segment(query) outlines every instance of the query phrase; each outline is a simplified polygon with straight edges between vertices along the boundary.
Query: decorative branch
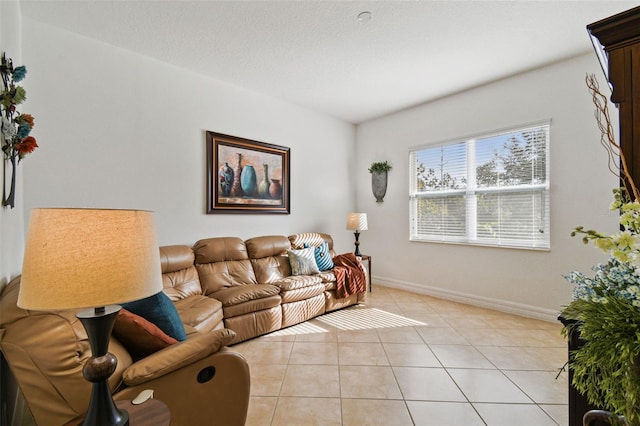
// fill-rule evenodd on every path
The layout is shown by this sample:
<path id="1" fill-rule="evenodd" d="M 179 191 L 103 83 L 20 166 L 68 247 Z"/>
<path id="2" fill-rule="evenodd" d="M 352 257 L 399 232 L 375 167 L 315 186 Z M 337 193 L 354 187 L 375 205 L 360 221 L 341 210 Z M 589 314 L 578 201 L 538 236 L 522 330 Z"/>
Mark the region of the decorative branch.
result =
<path id="1" fill-rule="evenodd" d="M 609 113 L 607 97 L 600 92 L 598 83 L 594 74 L 588 74 L 585 79 L 588 88 L 592 96 L 592 99 L 596 109 L 594 113 L 601 135 L 600 142 L 607 152 L 608 156 L 608 166 L 610 171 L 621 179 L 626 189 L 628 194 L 633 196 L 633 200 L 640 200 L 640 194 L 628 169 L 626 158 L 621 146 L 616 142 L 614 132 Z"/>

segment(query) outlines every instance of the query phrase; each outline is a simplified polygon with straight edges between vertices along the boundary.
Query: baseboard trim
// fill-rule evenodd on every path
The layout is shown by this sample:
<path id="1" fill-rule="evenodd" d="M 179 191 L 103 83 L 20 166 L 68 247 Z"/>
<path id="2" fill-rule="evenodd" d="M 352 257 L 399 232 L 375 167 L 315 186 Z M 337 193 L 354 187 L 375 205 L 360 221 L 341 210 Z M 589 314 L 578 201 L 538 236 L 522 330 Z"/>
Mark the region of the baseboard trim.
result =
<path id="1" fill-rule="evenodd" d="M 372 280 L 374 284 L 373 291 L 374 293 L 376 283 L 384 286 L 440 298 L 508 313 L 551 322 L 558 322 L 559 311 L 508 301 L 464 293 L 426 285 L 375 276 L 373 276 Z"/>

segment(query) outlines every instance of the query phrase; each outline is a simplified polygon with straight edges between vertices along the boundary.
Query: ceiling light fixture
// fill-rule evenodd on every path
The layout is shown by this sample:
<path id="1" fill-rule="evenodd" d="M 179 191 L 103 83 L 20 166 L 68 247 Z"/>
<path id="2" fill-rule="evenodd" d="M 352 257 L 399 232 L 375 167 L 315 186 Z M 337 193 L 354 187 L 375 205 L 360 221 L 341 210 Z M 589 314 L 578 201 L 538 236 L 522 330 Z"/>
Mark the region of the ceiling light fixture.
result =
<path id="1" fill-rule="evenodd" d="M 364 12 L 359 13 L 357 17 L 358 21 L 361 22 L 367 22 L 371 19 L 372 15 L 371 12 L 367 11 L 362 11 Z"/>

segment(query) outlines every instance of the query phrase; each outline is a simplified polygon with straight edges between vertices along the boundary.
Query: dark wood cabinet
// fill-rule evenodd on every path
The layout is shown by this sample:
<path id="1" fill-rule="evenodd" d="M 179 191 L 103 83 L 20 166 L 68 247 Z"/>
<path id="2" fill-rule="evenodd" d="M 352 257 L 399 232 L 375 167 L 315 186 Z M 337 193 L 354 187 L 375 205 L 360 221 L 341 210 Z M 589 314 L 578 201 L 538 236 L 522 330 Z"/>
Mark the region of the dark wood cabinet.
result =
<path id="1" fill-rule="evenodd" d="M 587 29 L 603 49 L 605 54 L 602 60 L 606 60 L 605 68 L 609 82 L 612 87 L 612 93 L 611 100 L 618 106 L 620 134 L 619 141 L 622 149 L 627 159 L 628 168 L 636 186 L 640 186 L 640 6 L 588 25 Z"/>

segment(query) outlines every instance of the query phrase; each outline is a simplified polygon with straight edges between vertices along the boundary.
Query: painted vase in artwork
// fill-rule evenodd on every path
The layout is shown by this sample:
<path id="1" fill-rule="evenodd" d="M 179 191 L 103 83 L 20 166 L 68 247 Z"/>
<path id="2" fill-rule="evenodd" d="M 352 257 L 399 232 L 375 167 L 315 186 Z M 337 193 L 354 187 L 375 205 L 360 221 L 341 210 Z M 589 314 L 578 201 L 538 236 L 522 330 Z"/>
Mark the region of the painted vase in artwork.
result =
<path id="1" fill-rule="evenodd" d="M 231 193 L 231 189 L 233 184 L 234 178 L 234 171 L 226 161 L 223 166 L 220 167 L 219 172 L 219 179 L 220 189 L 223 196 L 228 197 Z"/>
<path id="2" fill-rule="evenodd" d="M 258 187 L 258 196 L 261 198 L 269 198 L 270 196 L 269 190 L 270 186 L 270 181 L 268 175 L 268 164 L 263 164 L 264 174 L 264 179 L 259 182 Z"/>
<path id="3" fill-rule="evenodd" d="M 245 197 L 257 197 L 258 193 L 257 177 L 256 172 L 253 166 L 248 164 L 243 167 L 241 178 L 241 186 Z"/>
<path id="4" fill-rule="evenodd" d="M 280 199 L 282 196 L 282 188 L 279 179 L 271 179 L 271 185 L 269 191 L 269 193 L 272 199 Z"/>
<path id="5" fill-rule="evenodd" d="M 237 166 L 235 170 L 233 182 L 230 195 L 233 197 L 243 197 L 243 192 L 240 180 L 243 168 L 242 167 L 242 154 L 237 152 L 238 159 Z"/>

